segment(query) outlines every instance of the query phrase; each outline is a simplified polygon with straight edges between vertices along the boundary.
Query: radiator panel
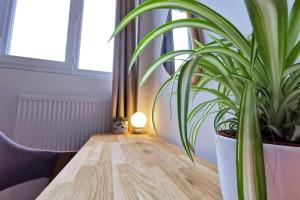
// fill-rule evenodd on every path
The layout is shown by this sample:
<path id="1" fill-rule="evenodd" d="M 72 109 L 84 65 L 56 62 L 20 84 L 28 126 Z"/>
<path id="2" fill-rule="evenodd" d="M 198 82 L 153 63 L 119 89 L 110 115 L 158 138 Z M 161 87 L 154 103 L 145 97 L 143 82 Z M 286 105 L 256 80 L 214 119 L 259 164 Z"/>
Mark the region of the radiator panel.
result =
<path id="1" fill-rule="evenodd" d="M 110 108 L 111 110 L 110 100 L 90 97 L 51 96 L 21 95 L 19 97 L 15 121 L 14 134 L 14 140 L 23 145 L 30 147 L 50 150 L 67 151 L 78 150 L 93 133 L 109 131 L 110 127 Z"/>

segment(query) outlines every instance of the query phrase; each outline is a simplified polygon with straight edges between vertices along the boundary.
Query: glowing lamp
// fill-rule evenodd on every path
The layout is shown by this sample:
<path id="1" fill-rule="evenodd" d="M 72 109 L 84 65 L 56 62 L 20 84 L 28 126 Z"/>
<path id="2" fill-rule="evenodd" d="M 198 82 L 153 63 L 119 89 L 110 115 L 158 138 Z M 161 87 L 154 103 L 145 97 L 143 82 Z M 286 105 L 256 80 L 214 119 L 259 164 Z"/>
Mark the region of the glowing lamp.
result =
<path id="1" fill-rule="evenodd" d="M 144 127 L 146 126 L 147 121 L 147 117 L 141 112 L 138 112 L 134 113 L 131 117 L 131 123 L 134 128 L 135 129 L 131 132 L 133 133 L 137 133 L 135 134 L 141 133 L 145 133 Z"/>

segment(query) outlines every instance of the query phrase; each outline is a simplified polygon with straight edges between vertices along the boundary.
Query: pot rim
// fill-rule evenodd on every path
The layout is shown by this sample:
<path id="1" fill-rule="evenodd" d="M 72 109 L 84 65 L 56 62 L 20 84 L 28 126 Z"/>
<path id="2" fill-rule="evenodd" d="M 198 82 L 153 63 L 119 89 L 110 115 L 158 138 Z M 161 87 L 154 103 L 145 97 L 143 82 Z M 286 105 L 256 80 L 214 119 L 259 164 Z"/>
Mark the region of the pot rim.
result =
<path id="1" fill-rule="evenodd" d="M 295 147 L 296 149 L 296 147 L 300 148 L 300 144 L 291 143 L 279 142 L 264 141 L 263 144 L 273 145 L 278 146 Z M 236 140 L 236 137 L 232 135 L 228 134 L 224 131 L 219 131 L 215 133 L 219 136 L 220 136 L 230 139 Z"/>

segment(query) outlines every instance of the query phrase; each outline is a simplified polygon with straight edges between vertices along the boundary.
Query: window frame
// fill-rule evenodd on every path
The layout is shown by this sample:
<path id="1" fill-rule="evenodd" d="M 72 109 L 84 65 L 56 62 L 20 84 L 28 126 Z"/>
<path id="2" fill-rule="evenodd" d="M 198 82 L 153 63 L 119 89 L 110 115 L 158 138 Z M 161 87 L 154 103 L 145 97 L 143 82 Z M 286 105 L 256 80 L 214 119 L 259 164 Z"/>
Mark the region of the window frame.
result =
<path id="1" fill-rule="evenodd" d="M 192 50 L 192 40 L 191 29 L 190 27 L 186 27 L 187 36 L 188 38 L 187 37 L 188 43 L 188 49 L 191 50 Z M 171 30 L 173 31 L 173 41 L 174 51 L 178 50 L 179 49 L 175 49 L 175 38 L 176 40 L 174 32 L 177 30 L 175 29 Z M 171 17 L 172 18 L 171 21 L 177 20 L 173 18 L 174 12 L 180 12 L 182 11 L 172 10 L 171 9 L 171 14 L 172 12 Z M 176 60 L 174 60 L 175 73 L 178 69 L 178 67 L 176 70 Z M 188 18 L 187 13 L 183 13 L 187 16 L 185 17 Z M 182 50 L 181 48 L 180 50 Z"/>
<path id="2" fill-rule="evenodd" d="M 79 64 L 81 34 L 82 23 L 84 4 L 84 0 L 70 0 L 70 5 L 68 23 L 67 38 L 65 56 L 65 62 L 33 58 L 10 55 L 8 55 L 9 46 L 11 42 L 12 31 L 16 7 L 17 0 L 6 0 L 4 6 L 5 6 L 3 14 L 0 17 L 3 21 L 3 25 L 0 29 L 0 31 L 2 27 L 2 31 L 0 34 L 0 68 L 10 68 L 23 70 L 45 72 L 63 74 L 76 75 L 83 76 L 94 77 L 111 80 L 112 78 L 112 72 L 98 71 L 79 69 Z"/>
<path id="3" fill-rule="evenodd" d="M 189 49 L 192 49 L 192 38 L 191 34 L 190 27 L 186 27 L 187 31 L 188 39 L 188 45 Z M 182 11 L 173 10 L 171 11 L 172 13 L 171 17 L 172 15 L 172 21 L 176 19 L 173 19 L 173 13 L 176 12 L 180 12 Z M 175 39 L 173 35 L 173 39 L 174 41 L 172 42 L 175 42 Z M 187 13 L 184 14 L 186 14 L 186 18 L 188 18 Z"/>

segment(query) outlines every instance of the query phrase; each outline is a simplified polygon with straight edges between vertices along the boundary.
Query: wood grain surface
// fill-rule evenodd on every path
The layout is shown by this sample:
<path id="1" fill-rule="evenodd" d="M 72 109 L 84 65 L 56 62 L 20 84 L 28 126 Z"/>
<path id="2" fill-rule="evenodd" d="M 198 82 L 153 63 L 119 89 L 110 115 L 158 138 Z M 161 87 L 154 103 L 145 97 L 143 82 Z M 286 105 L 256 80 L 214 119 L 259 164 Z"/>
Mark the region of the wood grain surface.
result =
<path id="1" fill-rule="evenodd" d="M 141 199 L 150 200 L 154 199 L 169 200 L 183 200 L 187 199 L 204 200 L 215 200 L 222 199 L 218 181 L 216 166 L 205 161 L 199 158 L 195 158 L 195 165 L 191 162 L 182 150 L 170 144 L 165 142 L 158 137 L 151 135 L 134 135 L 130 134 L 122 135 L 114 135 L 106 133 L 94 135 L 82 148 L 71 161 L 40 195 L 37 199 L 42 200 L 108 200 L 112 199 L 121 200 L 129 200 Z"/>

